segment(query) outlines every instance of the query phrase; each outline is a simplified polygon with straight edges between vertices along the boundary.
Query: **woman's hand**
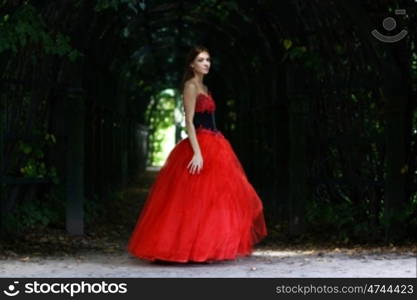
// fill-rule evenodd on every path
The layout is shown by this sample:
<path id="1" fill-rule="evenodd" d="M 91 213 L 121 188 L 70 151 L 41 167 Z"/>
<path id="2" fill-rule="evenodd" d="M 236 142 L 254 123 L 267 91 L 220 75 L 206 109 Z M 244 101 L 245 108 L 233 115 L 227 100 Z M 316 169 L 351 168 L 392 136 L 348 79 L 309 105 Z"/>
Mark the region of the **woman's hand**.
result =
<path id="1" fill-rule="evenodd" d="M 200 172 L 203 167 L 203 158 L 201 154 L 194 154 L 193 157 L 187 166 L 187 168 L 191 174 L 200 173 Z"/>

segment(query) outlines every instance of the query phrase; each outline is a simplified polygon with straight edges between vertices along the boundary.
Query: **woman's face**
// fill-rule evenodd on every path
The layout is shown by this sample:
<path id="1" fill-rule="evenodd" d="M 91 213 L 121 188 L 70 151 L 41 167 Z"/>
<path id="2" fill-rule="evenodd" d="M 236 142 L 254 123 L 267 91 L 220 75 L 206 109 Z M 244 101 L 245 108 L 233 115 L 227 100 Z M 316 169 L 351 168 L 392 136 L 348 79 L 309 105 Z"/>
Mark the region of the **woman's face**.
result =
<path id="1" fill-rule="evenodd" d="M 209 72 L 210 64 L 210 57 L 208 53 L 206 52 L 202 52 L 198 54 L 191 65 L 195 73 L 206 74 Z"/>

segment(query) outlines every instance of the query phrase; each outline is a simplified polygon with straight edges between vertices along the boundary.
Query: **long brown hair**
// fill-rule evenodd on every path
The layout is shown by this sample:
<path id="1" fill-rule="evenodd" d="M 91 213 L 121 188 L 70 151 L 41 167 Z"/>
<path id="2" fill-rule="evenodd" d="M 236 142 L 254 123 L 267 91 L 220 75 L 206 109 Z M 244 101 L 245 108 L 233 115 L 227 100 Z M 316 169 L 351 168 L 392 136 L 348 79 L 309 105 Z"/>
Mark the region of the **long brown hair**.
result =
<path id="1" fill-rule="evenodd" d="M 205 52 L 209 53 L 208 49 L 205 47 L 200 45 L 196 45 L 191 48 L 188 53 L 186 59 L 185 63 L 183 76 L 180 87 L 180 92 L 182 93 L 184 86 L 185 82 L 191 78 L 194 77 L 194 72 L 190 65 L 194 60 L 201 52 Z"/>

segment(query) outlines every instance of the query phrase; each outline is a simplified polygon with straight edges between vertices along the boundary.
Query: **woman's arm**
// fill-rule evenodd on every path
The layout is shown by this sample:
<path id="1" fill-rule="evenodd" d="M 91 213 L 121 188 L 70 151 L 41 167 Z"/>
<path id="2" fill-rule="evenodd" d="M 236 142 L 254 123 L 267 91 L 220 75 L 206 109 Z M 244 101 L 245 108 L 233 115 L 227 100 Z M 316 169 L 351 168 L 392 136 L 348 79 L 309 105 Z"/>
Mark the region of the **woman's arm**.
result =
<path id="1" fill-rule="evenodd" d="M 195 171 L 199 172 L 203 165 L 203 160 L 201 152 L 196 135 L 195 127 L 193 123 L 196 101 L 197 93 L 197 89 L 194 83 L 189 82 L 184 85 L 183 97 L 185 116 L 186 129 L 192 148 L 194 152 L 194 156 L 189 165 L 187 166 L 191 166 L 190 172 L 193 173 Z"/>

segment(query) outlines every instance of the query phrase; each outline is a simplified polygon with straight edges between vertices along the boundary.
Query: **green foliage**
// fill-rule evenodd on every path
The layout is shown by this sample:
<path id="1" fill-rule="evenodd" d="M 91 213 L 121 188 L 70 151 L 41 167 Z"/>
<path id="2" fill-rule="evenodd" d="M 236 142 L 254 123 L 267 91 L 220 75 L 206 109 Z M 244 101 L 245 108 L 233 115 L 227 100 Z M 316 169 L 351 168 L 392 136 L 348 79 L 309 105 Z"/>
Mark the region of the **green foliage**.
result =
<path id="1" fill-rule="evenodd" d="M 214 17 L 220 22 L 230 22 L 231 17 L 233 16 L 233 12 L 239 12 L 240 16 L 247 22 L 252 21 L 248 17 L 239 10 L 239 6 L 237 1 L 226 1 L 206 0 L 202 0 L 195 3 L 197 4 L 190 10 L 190 15 L 203 15 L 207 16 L 209 15 Z"/>
<path id="2" fill-rule="evenodd" d="M 322 60 L 319 54 L 309 49 L 305 46 L 294 46 L 294 42 L 292 40 L 284 39 L 282 42 L 285 52 L 282 58 L 281 62 L 284 62 L 285 60 L 296 61 L 301 62 L 305 67 L 316 71 L 320 70 L 323 65 L 324 65 Z"/>
<path id="3" fill-rule="evenodd" d="M 413 87 L 416 88 L 417 78 L 417 53 L 415 52 L 413 52 L 411 56 L 411 62 L 410 60 L 411 66 L 410 74 L 412 79 Z"/>
<path id="4" fill-rule="evenodd" d="M 411 201 L 406 203 L 402 208 L 402 209 L 394 213 L 395 212 L 390 212 L 390 214 L 384 215 L 382 215 L 381 224 L 386 225 L 395 223 L 400 224 L 404 224 L 411 219 L 416 219 L 412 217 L 417 211 L 416 195 L 413 196 L 415 197 L 412 197 Z"/>
<path id="5" fill-rule="evenodd" d="M 84 201 L 84 218 L 85 222 L 87 225 L 93 222 L 105 214 L 105 209 L 103 205 L 99 202 L 99 198 L 97 194 L 94 194 L 92 198 L 85 198 Z M 117 199 L 110 199 L 113 201 L 117 201 Z"/>
<path id="6" fill-rule="evenodd" d="M 153 98 L 145 114 L 147 122 L 151 130 L 149 138 L 150 142 L 151 148 L 149 159 L 151 165 L 159 164 L 161 159 L 159 155 L 162 151 L 164 136 L 161 132 L 167 129 L 175 124 L 175 117 L 174 113 L 176 105 L 175 97 L 167 93 L 161 93 L 161 94 Z"/>
<path id="7" fill-rule="evenodd" d="M 95 7 L 95 10 L 99 12 L 108 9 L 119 10 L 122 6 L 126 5 L 132 10 L 136 13 L 138 12 L 135 4 L 139 4 L 137 0 L 98 0 Z M 145 6 L 144 2 L 140 2 L 139 5 L 144 8 Z"/>
<path id="8" fill-rule="evenodd" d="M 32 201 L 26 201 L 19 204 L 14 211 L 6 216 L 5 225 L 8 232 L 20 232 L 33 229 L 40 229 L 50 227 L 54 227 L 63 229 L 65 227 L 66 207 L 66 188 L 65 184 L 60 184 L 58 185 L 53 185 L 49 191 L 41 196 L 43 198 L 37 198 Z M 87 225 L 93 222 L 105 214 L 105 208 L 98 200 L 98 196 L 94 194 L 93 198 L 85 198 L 84 203 L 84 219 Z M 114 202 L 120 199 L 117 194 L 113 194 L 111 200 Z"/>
<path id="9" fill-rule="evenodd" d="M 408 230 L 411 232 L 415 232 L 417 225 L 415 214 L 417 210 L 417 201 L 413 201 L 403 207 L 403 209 L 389 215 L 384 215 L 383 211 L 376 215 L 371 215 L 368 201 L 361 201 L 356 203 L 349 201 L 345 201 L 338 203 L 310 201 L 307 207 L 307 222 L 309 225 L 310 233 L 319 235 L 321 239 L 325 240 L 330 239 L 347 242 L 355 241 L 358 242 L 368 242 L 374 240 L 382 239 L 386 226 L 391 225 L 397 225 L 404 230 Z"/>
<path id="10" fill-rule="evenodd" d="M 311 225 L 310 228 L 314 228 L 314 231 L 321 235 L 322 239 L 333 238 L 340 240 L 345 240 L 346 242 L 350 239 L 362 239 L 365 241 L 375 234 L 375 228 L 371 227 L 369 223 L 370 219 L 369 213 L 367 211 L 366 203 L 359 204 L 346 201 L 339 203 L 335 203 L 311 201 L 307 207 L 307 222 Z M 382 226 L 377 229 L 382 231 Z M 331 236 L 326 236 L 326 233 L 331 234 Z"/>
<path id="11" fill-rule="evenodd" d="M 53 165 L 49 168 L 46 166 L 44 149 L 53 145 L 56 143 L 56 139 L 54 135 L 49 133 L 45 133 L 43 139 L 41 138 L 35 139 L 36 142 L 32 142 L 30 143 L 22 141 L 23 140 L 18 141 L 18 151 L 24 155 L 25 159 L 23 164 L 20 168 L 20 172 L 24 177 L 39 178 L 44 178 L 49 177 L 55 184 L 59 184 L 59 180 L 56 168 Z M 35 131 L 34 134 L 39 134 L 39 131 Z"/>
<path id="12" fill-rule="evenodd" d="M 54 185 L 48 193 L 44 194 L 42 199 L 37 198 L 32 201 L 26 201 L 18 205 L 14 211 L 6 216 L 5 225 L 7 231 L 16 232 L 33 229 L 34 228 L 45 228 L 49 226 L 56 226 L 63 227 L 65 219 L 65 185 Z"/>
<path id="13" fill-rule="evenodd" d="M 67 56 L 71 61 L 75 61 L 81 54 L 79 51 L 71 47 L 69 37 L 59 33 L 48 32 L 47 27 L 42 18 L 39 14 L 35 7 L 26 2 L 23 5 L 19 6 L 13 14 L 7 14 L 0 17 L 0 53 L 9 50 L 16 54 L 20 49 L 25 47 L 30 44 L 36 47 L 41 47 L 46 54 L 54 54 L 60 56 Z"/>

